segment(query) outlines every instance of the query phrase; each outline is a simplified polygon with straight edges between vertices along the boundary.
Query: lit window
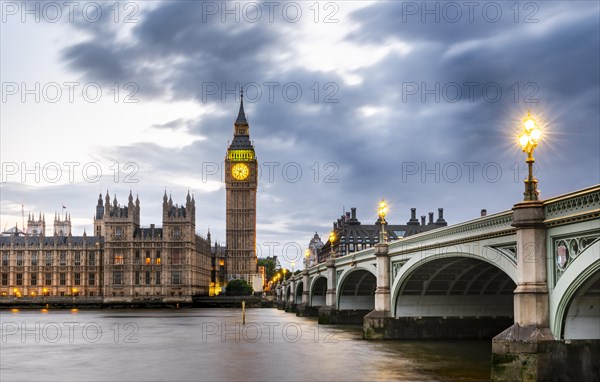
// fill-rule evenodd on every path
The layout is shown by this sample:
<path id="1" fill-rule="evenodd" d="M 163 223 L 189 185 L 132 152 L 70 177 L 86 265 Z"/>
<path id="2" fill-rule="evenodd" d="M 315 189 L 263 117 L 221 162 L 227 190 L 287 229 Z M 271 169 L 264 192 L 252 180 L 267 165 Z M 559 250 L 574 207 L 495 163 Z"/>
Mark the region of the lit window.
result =
<path id="1" fill-rule="evenodd" d="M 151 263 L 151 259 L 150 257 L 146 257 L 146 265 L 150 265 Z"/>

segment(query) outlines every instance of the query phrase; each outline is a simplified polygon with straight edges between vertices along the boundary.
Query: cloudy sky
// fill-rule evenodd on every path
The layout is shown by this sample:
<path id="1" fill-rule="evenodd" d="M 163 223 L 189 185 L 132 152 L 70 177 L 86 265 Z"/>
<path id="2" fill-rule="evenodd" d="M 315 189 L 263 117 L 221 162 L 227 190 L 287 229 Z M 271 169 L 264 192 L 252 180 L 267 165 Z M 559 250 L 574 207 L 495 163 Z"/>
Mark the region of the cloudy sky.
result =
<path id="1" fill-rule="evenodd" d="M 208 1 L 41 2 L 2 1 L 1 46 L 1 229 L 21 223 L 21 211 L 45 214 L 48 223 L 64 204 L 72 217 L 76 236 L 90 230 L 98 194 L 108 192 L 124 204 L 130 191 L 140 197 L 142 225 L 161 224 L 161 202 L 165 190 L 180 204 L 189 190 L 197 198 L 197 230 L 203 235 L 210 228 L 214 240 L 225 241 L 225 197 L 221 167 L 238 109 L 240 86 L 246 87 L 245 106 L 261 169 L 258 196 L 258 255 L 275 254 L 291 260 L 301 255 L 287 242 L 304 248 L 316 230 L 325 237 L 334 219 L 354 206 L 361 221 L 371 223 L 376 219 L 376 204 L 382 196 L 391 204 L 390 223 L 407 222 L 411 206 L 421 216 L 442 206 L 449 224 L 476 218 L 483 207 L 492 213 L 508 209 L 522 198 L 525 156 L 515 144 L 520 122 L 529 109 L 543 126 L 544 139 L 535 154 L 541 196 L 546 198 L 600 183 L 600 9 L 597 1 L 471 2 L 212 2 Z"/>

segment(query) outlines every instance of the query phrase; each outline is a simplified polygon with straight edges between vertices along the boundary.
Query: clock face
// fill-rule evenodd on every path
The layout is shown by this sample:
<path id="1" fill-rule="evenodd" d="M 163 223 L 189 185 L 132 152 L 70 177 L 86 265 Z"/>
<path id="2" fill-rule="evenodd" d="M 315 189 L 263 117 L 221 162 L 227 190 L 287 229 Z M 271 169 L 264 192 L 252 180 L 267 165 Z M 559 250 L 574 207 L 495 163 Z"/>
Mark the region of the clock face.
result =
<path id="1" fill-rule="evenodd" d="M 233 177 L 237 180 L 243 180 L 247 178 L 249 174 L 249 170 L 248 166 L 244 163 L 237 163 L 232 167 L 231 172 Z"/>

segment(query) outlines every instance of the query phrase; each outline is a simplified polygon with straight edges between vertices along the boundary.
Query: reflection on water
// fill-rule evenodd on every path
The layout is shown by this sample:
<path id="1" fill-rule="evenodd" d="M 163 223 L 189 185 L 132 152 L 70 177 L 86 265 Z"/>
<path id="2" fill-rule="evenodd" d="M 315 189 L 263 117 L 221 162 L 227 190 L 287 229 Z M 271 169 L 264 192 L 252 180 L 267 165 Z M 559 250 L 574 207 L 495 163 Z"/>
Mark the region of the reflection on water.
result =
<path id="1" fill-rule="evenodd" d="M 189 309 L 175 310 L 27 311 L 0 311 L 1 335 L 0 380 L 5 381 L 193 381 L 303 381 L 307 380 L 352 381 L 382 380 L 399 381 L 479 381 L 489 379 L 491 350 L 491 341 L 362 341 L 360 326 L 318 326 L 315 319 L 299 317 L 273 309 L 251 309 L 246 311 L 246 325 L 242 327 L 240 311 L 231 309 Z"/>

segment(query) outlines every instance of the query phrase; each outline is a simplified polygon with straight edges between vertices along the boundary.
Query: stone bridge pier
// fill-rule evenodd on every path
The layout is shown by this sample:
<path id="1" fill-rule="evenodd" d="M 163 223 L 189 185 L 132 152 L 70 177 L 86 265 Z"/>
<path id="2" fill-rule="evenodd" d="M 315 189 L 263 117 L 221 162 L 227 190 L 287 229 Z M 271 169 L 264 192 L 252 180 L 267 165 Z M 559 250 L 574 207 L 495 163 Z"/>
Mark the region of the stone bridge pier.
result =
<path id="1" fill-rule="evenodd" d="M 336 287 L 337 283 L 336 266 L 335 259 L 330 259 L 326 261 L 326 268 L 327 288 L 325 298 L 325 305 L 318 309 L 318 320 L 319 324 L 335 324 L 339 323 L 337 307 L 336 305 L 337 295 Z"/>
<path id="2" fill-rule="evenodd" d="M 302 296 L 300 302 L 296 307 L 296 312 L 298 316 L 318 316 L 318 308 L 312 307 L 310 304 L 310 281 L 308 269 L 304 269 L 301 274 L 302 276 L 302 280 L 297 287 L 296 295 L 298 301 L 298 296 Z"/>
<path id="3" fill-rule="evenodd" d="M 492 380 L 553 380 L 551 360 L 551 351 L 555 338 L 549 326 L 549 293 L 547 275 L 547 259 L 545 217 L 543 201 L 527 201 L 516 204 L 513 209 L 513 225 L 517 230 L 517 287 L 514 292 L 514 324 L 492 339 L 493 350 Z"/>
<path id="4" fill-rule="evenodd" d="M 378 243 L 375 251 L 377 271 L 377 286 L 375 292 L 375 309 L 366 315 L 363 320 L 363 334 L 364 338 L 373 339 L 383 339 L 386 325 L 392 320 L 391 307 L 390 263 L 389 254 L 389 247 L 388 243 Z"/>

